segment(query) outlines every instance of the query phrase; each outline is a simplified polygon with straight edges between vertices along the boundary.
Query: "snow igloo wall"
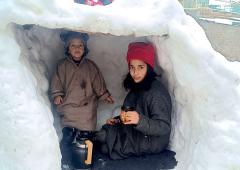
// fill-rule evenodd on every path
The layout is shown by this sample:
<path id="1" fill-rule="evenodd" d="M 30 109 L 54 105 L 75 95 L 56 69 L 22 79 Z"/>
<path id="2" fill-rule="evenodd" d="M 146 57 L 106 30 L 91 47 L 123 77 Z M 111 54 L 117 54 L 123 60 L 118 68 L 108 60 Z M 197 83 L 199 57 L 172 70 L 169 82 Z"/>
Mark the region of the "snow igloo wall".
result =
<path id="1" fill-rule="evenodd" d="M 96 61 L 104 76 L 108 86 L 116 101 L 115 105 L 100 105 L 99 114 L 99 127 L 107 116 L 111 115 L 116 106 L 120 105 L 125 95 L 120 83 L 127 70 L 125 62 L 125 53 L 129 42 L 140 40 L 147 40 L 153 42 L 158 53 L 157 63 L 163 70 L 163 78 L 174 100 L 174 111 L 172 120 L 173 130 L 170 146 L 177 154 L 178 165 L 174 169 L 187 170 L 240 170 L 240 150 L 238 146 L 240 139 L 240 126 L 239 62 L 228 62 L 222 55 L 213 50 L 203 31 L 193 19 L 185 14 L 180 4 L 174 0 L 154 0 L 150 3 L 145 0 L 116 0 L 111 5 L 104 7 L 92 7 L 76 4 L 69 0 L 55 1 L 27 1 L 15 0 L 2 3 L 0 9 L 2 13 L 7 14 L 1 19 L 0 32 L 1 55 L 0 62 L 1 98 L 0 105 L 1 109 L 0 120 L 0 169 L 9 170 L 24 169 L 60 169 L 60 156 L 57 133 L 55 129 L 59 130 L 57 116 L 54 121 L 48 96 L 48 81 L 58 59 L 63 57 L 63 48 L 58 33 L 63 29 L 82 31 L 90 33 L 89 47 L 91 51 L 89 57 Z"/>

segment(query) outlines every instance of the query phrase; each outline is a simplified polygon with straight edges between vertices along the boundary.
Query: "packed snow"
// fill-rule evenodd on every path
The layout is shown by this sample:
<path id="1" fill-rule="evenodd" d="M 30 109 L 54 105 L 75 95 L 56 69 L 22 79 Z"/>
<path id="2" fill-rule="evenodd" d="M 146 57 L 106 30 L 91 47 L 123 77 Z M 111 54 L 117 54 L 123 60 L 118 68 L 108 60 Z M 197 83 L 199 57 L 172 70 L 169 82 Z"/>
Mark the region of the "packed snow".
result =
<path id="1" fill-rule="evenodd" d="M 52 73 L 55 68 L 57 60 L 63 57 L 63 45 L 58 34 L 64 29 L 87 32 L 90 36 L 89 45 L 90 52 L 88 57 L 96 62 L 105 77 L 107 85 L 115 100 L 115 105 L 100 103 L 98 111 L 98 130 L 104 122 L 105 119 L 117 113 L 126 93 L 122 87 L 121 83 L 127 71 L 127 67 L 125 59 L 128 43 L 134 41 L 149 41 L 154 43 L 157 53 L 157 63 L 156 68 L 162 72 L 163 81 L 168 88 L 173 100 L 174 108 L 172 120 L 172 135 L 169 149 L 176 152 L 177 165 L 175 170 L 240 170 L 240 149 L 239 145 L 240 137 L 240 66 L 238 62 L 229 62 L 219 53 L 213 50 L 202 28 L 190 17 L 186 15 L 180 3 L 176 0 L 116 0 L 109 6 L 89 6 L 77 4 L 69 0 L 53 1 L 41 0 L 32 1 L 26 0 L 0 1 L 1 20 L 0 25 L 0 49 L 1 53 L 0 62 L 0 121 L 0 170 L 60 170 L 60 164 L 61 156 L 58 143 L 61 137 L 61 130 L 58 116 L 51 104 L 48 94 L 49 83 Z"/>

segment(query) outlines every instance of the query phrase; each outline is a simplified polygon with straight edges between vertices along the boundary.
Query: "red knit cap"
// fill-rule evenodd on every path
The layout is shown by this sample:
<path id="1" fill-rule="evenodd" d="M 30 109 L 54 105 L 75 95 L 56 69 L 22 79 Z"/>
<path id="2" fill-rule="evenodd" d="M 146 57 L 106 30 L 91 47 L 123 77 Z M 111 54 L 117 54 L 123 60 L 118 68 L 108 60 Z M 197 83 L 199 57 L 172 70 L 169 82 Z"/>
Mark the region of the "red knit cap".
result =
<path id="1" fill-rule="evenodd" d="M 141 60 L 148 64 L 153 68 L 154 66 L 154 55 L 155 53 L 153 45 L 151 43 L 137 42 L 132 42 L 134 43 L 130 43 L 128 47 L 127 57 L 127 61 L 129 64 L 130 60 L 135 59 Z"/>

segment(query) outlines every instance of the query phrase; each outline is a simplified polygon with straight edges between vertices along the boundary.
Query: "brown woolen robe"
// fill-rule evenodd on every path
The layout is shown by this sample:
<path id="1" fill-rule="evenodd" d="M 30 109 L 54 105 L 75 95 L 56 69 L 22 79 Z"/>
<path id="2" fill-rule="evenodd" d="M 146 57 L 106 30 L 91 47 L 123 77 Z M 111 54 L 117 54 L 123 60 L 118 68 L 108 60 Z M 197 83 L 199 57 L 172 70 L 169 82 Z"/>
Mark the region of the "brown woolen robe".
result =
<path id="1" fill-rule="evenodd" d="M 95 63 L 89 59 L 83 58 L 81 62 L 77 65 L 70 57 L 66 57 L 68 58 L 63 59 L 58 63 L 57 68 L 52 78 L 51 85 L 51 94 L 53 99 L 57 96 L 62 96 L 63 100 L 62 104 L 57 106 L 57 112 L 59 112 L 61 117 L 61 122 L 63 127 L 71 127 L 76 128 L 79 130 L 95 130 L 97 121 L 97 111 L 98 99 L 105 99 L 110 95 L 106 87 L 104 79 L 100 71 Z"/>

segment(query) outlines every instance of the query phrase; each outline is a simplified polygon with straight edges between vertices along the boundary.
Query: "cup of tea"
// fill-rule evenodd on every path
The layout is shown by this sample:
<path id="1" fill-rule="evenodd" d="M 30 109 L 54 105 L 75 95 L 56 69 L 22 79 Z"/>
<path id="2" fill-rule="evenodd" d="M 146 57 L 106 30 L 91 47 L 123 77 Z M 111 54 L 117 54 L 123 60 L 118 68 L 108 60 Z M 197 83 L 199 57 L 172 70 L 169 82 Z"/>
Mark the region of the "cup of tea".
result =
<path id="1" fill-rule="evenodd" d="M 130 111 L 134 111 L 136 109 L 134 107 L 130 106 L 123 106 L 122 105 L 121 110 L 124 111 L 124 115 L 123 113 L 120 118 L 123 124 L 124 123 L 128 121 L 127 119 L 126 112 Z"/>

